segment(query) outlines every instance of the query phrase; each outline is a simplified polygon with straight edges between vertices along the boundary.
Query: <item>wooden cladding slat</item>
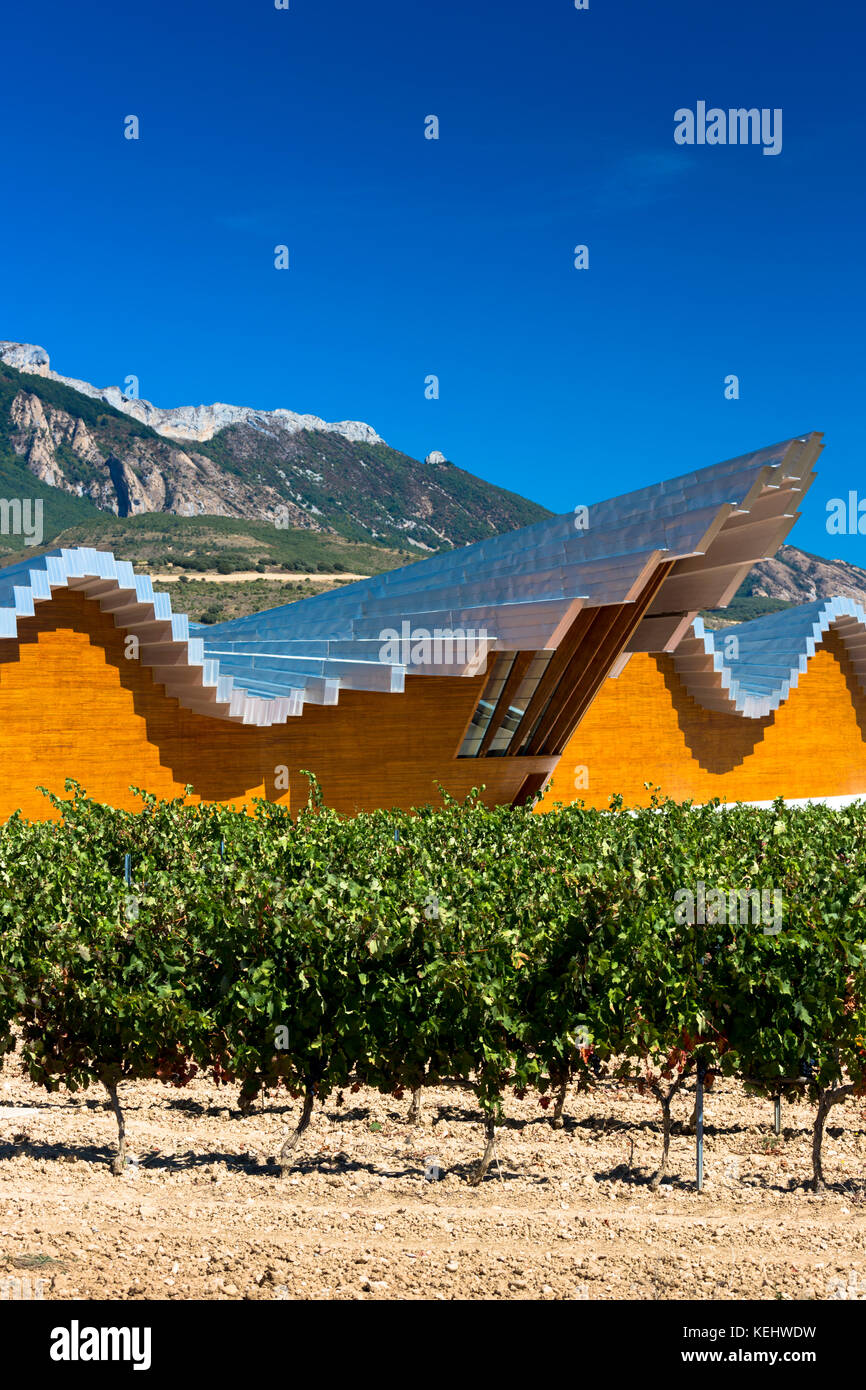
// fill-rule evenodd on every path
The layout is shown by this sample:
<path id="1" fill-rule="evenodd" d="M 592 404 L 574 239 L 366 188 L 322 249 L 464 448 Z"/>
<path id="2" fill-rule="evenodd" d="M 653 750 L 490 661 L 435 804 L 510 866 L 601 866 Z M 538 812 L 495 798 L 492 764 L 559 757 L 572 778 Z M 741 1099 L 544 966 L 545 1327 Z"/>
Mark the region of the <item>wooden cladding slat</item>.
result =
<path id="1" fill-rule="evenodd" d="M 558 716 L 550 730 L 545 746 L 561 748 L 565 745 L 606 678 L 613 662 L 621 650 L 626 634 L 628 621 L 631 615 L 627 610 L 620 609 L 599 643 L 576 689 L 560 709 Z"/>
<path id="2" fill-rule="evenodd" d="M 579 645 L 591 624 L 596 610 L 583 608 L 553 654 L 524 715 L 508 746 L 507 755 L 516 754 L 553 693 L 574 652 Z"/>
<path id="3" fill-rule="evenodd" d="M 530 774 L 525 780 L 512 802 L 513 807 L 528 804 L 542 788 L 547 780 L 549 774 L 542 772 Z"/>
<path id="4" fill-rule="evenodd" d="M 534 652 L 518 652 L 515 658 L 481 743 L 478 756 L 485 756 L 508 711 L 512 699 L 516 696 L 528 668 L 534 656 Z"/>
<path id="5" fill-rule="evenodd" d="M 634 603 L 622 606 L 602 638 L 586 667 L 585 676 L 561 709 L 559 715 L 548 736 L 546 747 L 557 754 L 561 753 L 576 728 L 597 695 L 615 659 L 627 644 L 671 570 L 672 561 L 662 563 L 646 584 L 642 592 Z"/>
<path id="6" fill-rule="evenodd" d="M 615 628 L 622 613 L 622 605 L 613 605 L 595 610 L 591 627 L 573 656 L 526 750 L 531 756 L 548 743 L 554 730 L 559 724 L 563 710 L 568 707 L 585 687 L 587 681 L 611 631 Z"/>

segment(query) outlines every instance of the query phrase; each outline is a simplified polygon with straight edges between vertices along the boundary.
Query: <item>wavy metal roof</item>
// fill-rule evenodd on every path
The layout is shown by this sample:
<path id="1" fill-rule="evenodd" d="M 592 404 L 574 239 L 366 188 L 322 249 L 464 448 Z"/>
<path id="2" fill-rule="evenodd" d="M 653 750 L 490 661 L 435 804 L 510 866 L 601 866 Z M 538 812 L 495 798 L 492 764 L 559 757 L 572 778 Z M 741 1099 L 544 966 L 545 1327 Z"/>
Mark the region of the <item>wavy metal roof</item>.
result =
<path id="1" fill-rule="evenodd" d="M 713 631 L 706 630 L 700 617 L 695 621 L 690 636 L 680 643 L 672 659 L 689 693 L 704 707 L 752 718 L 763 718 L 775 711 L 798 684 L 799 676 L 807 672 L 808 663 L 826 634 L 833 628 L 842 637 L 860 683 L 866 688 L 866 608 L 846 596 L 815 601 L 740 624 Z"/>
<path id="2" fill-rule="evenodd" d="M 796 518 L 798 504 L 813 478 L 812 468 L 822 447 L 820 434 L 812 433 L 588 507 L 585 529 L 577 530 L 572 512 L 298 602 L 218 625 L 189 624 L 186 615 L 173 613 L 169 596 L 110 553 L 88 548 L 61 549 L 0 570 L 0 639 L 16 637 L 18 618 L 28 617 L 59 588 L 76 589 L 96 600 L 121 628 L 140 637 L 140 656 L 166 690 L 188 709 L 249 724 L 271 725 L 301 714 L 305 704 L 337 704 L 341 689 L 401 692 L 406 674 L 473 675 L 487 651 L 547 651 L 556 649 L 583 610 L 636 604 L 647 592 L 655 594 L 645 614 L 640 608 L 625 650 L 672 651 L 700 609 L 726 604 L 756 560 L 775 553 Z M 439 630 L 486 632 L 486 641 L 469 656 L 445 664 L 383 650 L 389 630 L 402 635 L 405 623 L 411 633 Z"/>

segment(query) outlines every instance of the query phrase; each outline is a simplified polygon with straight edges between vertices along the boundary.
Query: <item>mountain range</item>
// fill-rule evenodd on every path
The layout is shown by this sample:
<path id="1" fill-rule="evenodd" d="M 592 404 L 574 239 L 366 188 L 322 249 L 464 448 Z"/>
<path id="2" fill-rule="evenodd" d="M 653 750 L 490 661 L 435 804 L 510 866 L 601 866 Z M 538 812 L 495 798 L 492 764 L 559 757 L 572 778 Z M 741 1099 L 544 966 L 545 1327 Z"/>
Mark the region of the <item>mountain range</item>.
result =
<path id="1" fill-rule="evenodd" d="M 459 469 L 436 449 L 422 462 L 391 447 L 369 424 L 352 420 L 334 423 L 286 409 L 264 410 L 220 403 L 163 409 L 115 386 L 100 388 L 52 370 L 48 353 L 38 345 L 0 341 L 0 495 L 43 501 L 44 546 L 85 544 L 110 549 L 146 569 L 309 574 L 371 574 L 527 524 L 550 515 L 544 507 Z M 825 560 L 785 544 L 774 558 L 757 564 L 728 608 L 706 616 L 713 626 L 740 620 L 816 598 L 845 595 L 866 603 L 866 571 L 840 560 Z M 23 537 L 0 533 L 0 565 L 21 557 Z M 234 594 L 231 615 L 243 610 L 245 599 Z M 278 601 L 271 584 L 258 603 Z M 287 598 L 305 591 L 295 584 Z"/>
<path id="2" fill-rule="evenodd" d="M 548 514 L 544 508 L 454 466 L 435 452 L 426 465 L 389 446 L 369 425 L 351 421 L 334 424 L 286 410 L 262 411 L 220 404 L 164 411 L 111 387 L 102 389 L 52 372 L 48 355 L 40 346 L 0 342 L 0 455 L 9 466 L 20 465 L 42 483 L 123 519 L 149 513 L 227 517 L 340 536 L 352 542 L 371 542 L 419 556 L 525 525 Z"/>

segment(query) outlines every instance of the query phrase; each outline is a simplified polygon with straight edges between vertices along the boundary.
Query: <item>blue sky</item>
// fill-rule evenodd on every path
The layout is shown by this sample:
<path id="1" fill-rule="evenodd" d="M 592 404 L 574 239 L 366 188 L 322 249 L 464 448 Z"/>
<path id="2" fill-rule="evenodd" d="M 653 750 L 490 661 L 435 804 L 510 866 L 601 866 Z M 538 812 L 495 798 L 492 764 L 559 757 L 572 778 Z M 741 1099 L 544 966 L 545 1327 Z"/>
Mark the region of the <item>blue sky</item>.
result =
<path id="1" fill-rule="evenodd" d="M 866 487 L 861 421 L 864 392 L 864 218 L 862 66 L 866 25 L 862 6 L 737 0 L 721 6 L 598 0 L 578 12 L 570 0 L 430 0 L 292 0 L 286 12 L 263 0 L 142 6 L 48 2 L 4 17 L 4 214 L 0 221 L 3 279 L 0 337 L 43 344 L 56 370 L 106 386 L 136 374 L 142 395 L 164 407 L 217 400 L 369 421 L 391 444 L 421 458 L 434 448 L 479 475 L 562 511 L 814 428 L 826 431 L 819 476 L 791 539 L 807 549 L 866 565 L 866 536 L 828 536 L 826 500 Z M 783 109 L 783 151 L 774 157 L 756 147 L 675 145 L 674 110 L 708 106 Z M 140 140 L 123 139 L 124 116 L 139 116 Z M 274 246 L 289 246 L 290 270 L 274 269 Z M 589 246 L 589 270 L 574 270 L 575 245 Z M 425 116 L 439 116 L 440 140 L 424 139 Z M 740 399 L 724 399 L 727 375 L 739 376 Z M 425 400 L 425 378 L 439 376 L 440 399 Z"/>

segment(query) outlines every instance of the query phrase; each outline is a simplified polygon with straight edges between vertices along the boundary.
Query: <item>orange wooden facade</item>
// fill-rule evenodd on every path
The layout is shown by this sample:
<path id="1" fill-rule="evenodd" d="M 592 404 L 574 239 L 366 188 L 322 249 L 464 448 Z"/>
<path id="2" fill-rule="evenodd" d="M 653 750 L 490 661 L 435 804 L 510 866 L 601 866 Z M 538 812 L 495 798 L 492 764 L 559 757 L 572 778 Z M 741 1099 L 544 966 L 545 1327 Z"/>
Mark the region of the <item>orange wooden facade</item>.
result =
<path id="1" fill-rule="evenodd" d="M 31 819 L 52 818 L 52 806 L 36 787 L 63 795 L 65 778 L 74 778 L 91 797 L 119 807 L 138 808 L 131 785 L 165 798 L 181 794 L 186 783 L 193 785 L 196 799 L 250 806 L 256 796 L 296 807 L 306 802 L 308 784 L 299 771 L 306 767 L 318 776 L 327 806 L 345 812 L 395 806 L 406 808 L 439 802 L 438 783 L 458 798 L 485 782 L 484 799 L 491 803 L 514 800 L 528 776 L 551 770 L 553 758 L 462 759 L 456 757 L 486 678 L 408 677 L 404 695 L 343 691 L 337 707 L 306 706 L 302 716 L 270 729 L 245 726 L 189 712 L 155 683 L 147 667 L 124 656 L 124 634 L 94 601 L 72 591 L 57 590 L 51 601 L 37 606 L 35 617 L 19 619 L 17 639 L 0 639 L 0 820 L 18 810 Z"/>
<path id="2" fill-rule="evenodd" d="M 634 654 L 618 679 L 608 679 L 566 747 L 539 809 L 580 800 L 593 807 L 605 808 L 612 793 L 621 793 L 629 806 L 647 805 L 651 794 L 643 785 L 648 782 L 673 798 L 704 802 L 716 796 L 728 801 L 767 801 L 781 795 L 791 799 L 866 793 L 866 697 L 854 673 L 841 639 L 831 630 L 787 700 L 768 718 L 750 719 L 704 709 L 685 690 L 669 656 Z"/>
<path id="3" fill-rule="evenodd" d="M 120 807 L 137 808 L 131 785 L 165 797 L 179 795 L 188 782 L 198 799 L 249 807 L 256 796 L 298 807 L 308 794 L 302 767 L 317 773 L 327 805 L 343 812 L 438 802 L 438 783 L 459 798 L 483 784 L 488 803 L 512 801 L 530 777 L 554 768 L 555 757 L 457 759 L 456 755 L 486 678 L 408 677 L 404 695 L 343 691 L 336 707 L 306 706 L 303 716 L 271 728 L 248 727 L 189 712 L 154 681 L 147 667 L 124 656 L 124 634 L 94 601 L 72 591 L 60 591 L 31 618 L 19 620 L 19 637 L 0 641 L 0 820 L 18 810 L 32 819 L 50 818 L 54 812 L 38 785 L 63 795 L 65 778 L 74 777 L 92 797 Z M 539 810 L 578 800 L 600 808 L 618 791 L 629 805 L 648 804 L 647 781 L 675 798 L 746 800 L 866 793 L 866 700 L 839 636 L 830 632 L 787 701 L 771 717 L 753 720 L 706 710 L 687 694 L 668 656 L 633 655 L 620 677 L 606 681 L 565 748 Z"/>

